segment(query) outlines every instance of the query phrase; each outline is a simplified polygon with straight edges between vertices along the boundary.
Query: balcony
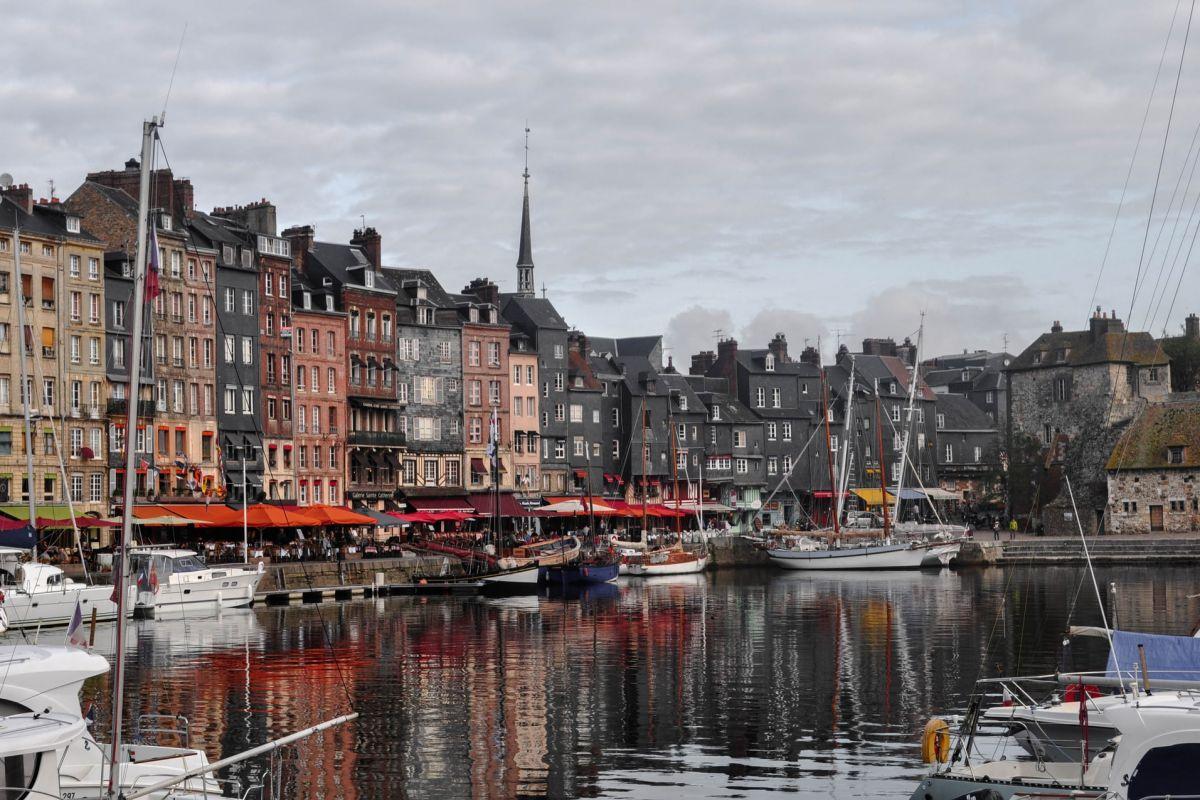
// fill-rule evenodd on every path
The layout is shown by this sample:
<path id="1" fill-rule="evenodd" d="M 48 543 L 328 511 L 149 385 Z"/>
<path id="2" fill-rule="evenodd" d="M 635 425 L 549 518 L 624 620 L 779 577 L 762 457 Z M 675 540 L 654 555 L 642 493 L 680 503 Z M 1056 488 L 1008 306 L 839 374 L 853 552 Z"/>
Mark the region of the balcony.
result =
<path id="1" fill-rule="evenodd" d="M 43 358 L 54 358 L 56 351 L 54 347 L 49 347 L 43 346 L 41 349 Z"/>
<path id="2" fill-rule="evenodd" d="M 347 436 L 347 444 L 351 446 L 403 447 L 406 445 L 406 437 L 404 433 L 397 431 L 350 431 Z"/>
<path id="3" fill-rule="evenodd" d="M 172 365 L 177 368 L 184 368 L 184 359 L 181 357 L 172 357 Z"/>
<path id="4" fill-rule="evenodd" d="M 338 434 L 338 426 L 334 424 L 328 425 L 328 432 L 331 434 Z"/>
<path id="5" fill-rule="evenodd" d="M 52 300 L 43 300 L 41 304 L 42 309 L 48 311 L 53 311 L 55 308 L 55 302 Z"/>
<path id="6" fill-rule="evenodd" d="M 128 401 L 125 399 L 109 399 L 106 404 L 106 411 L 108 416 L 117 415 L 123 415 L 128 413 Z M 143 400 L 138 403 L 138 417 L 154 417 L 155 401 Z"/>

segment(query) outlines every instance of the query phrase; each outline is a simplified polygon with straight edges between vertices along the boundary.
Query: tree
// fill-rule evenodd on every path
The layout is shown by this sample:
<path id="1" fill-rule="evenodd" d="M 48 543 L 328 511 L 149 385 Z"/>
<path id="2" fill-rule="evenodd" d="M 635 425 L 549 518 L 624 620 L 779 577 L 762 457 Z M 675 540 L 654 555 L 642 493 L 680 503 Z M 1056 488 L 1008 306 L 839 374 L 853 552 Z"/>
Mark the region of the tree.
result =
<path id="1" fill-rule="evenodd" d="M 1171 390 L 1175 392 L 1195 391 L 1200 389 L 1200 339 L 1183 336 L 1162 338 L 1161 344 L 1164 351 L 1170 360 L 1171 378 Z"/>

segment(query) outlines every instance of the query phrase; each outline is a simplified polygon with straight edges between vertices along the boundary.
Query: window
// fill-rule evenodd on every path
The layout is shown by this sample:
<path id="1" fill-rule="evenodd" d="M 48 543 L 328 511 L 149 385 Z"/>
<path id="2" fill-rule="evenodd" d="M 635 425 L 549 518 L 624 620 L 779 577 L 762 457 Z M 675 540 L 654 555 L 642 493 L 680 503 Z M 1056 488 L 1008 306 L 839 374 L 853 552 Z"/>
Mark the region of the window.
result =
<path id="1" fill-rule="evenodd" d="M 248 290 L 242 290 L 242 311 L 244 315 L 251 316 L 255 315 L 254 299 L 254 295 L 252 291 Z"/>
<path id="2" fill-rule="evenodd" d="M 488 342 L 488 365 L 491 367 L 500 367 L 500 345 L 496 342 Z"/>
<path id="3" fill-rule="evenodd" d="M 554 418 L 556 422 L 561 422 L 565 421 L 565 405 L 560 403 L 555 405 L 554 412 Z"/>
<path id="4" fill-rule="evenodd" d="M 765 407 L 765 389 L 762 387 L 758 387 L 756 391 L 756 407 L 761 408 Z"/>
<path id="5" fill-rule="evenodd" d="M 1043 443 L 1047 445 L 1051 444 L 1053 439 L 1053 434 L 1051 425 L 1047 422 L 1043 427 Z"/>
<path id="6" fill-rule="evenodd" d="M 230 386 L 226 386 L 224 392 L 224 412 L 228 414 L 236 413 L 236 387 Z"/>
<path id="7" fill-rule="evenodd" d="M 242 388 L 242 401 L 243 405 L 242 409 L 242 413 L 248 415 L 253 413 L 253 390 L 249 388 Z"/>
<path id="8" fill-rule="evenodd" d="M 558 360 L 562 359 L 564 355 L 564 347 L 560 344 L 556 344 L 554 347 L 554 358 Z"/>
<path id="9" fill-rule="evenodd" d="M 470 341 L 468 345 L 468 362 L 469 366 L 480 366 L 480 343 L 477 341 Z"/>
<path id="10" fill-rule="evenodd" d="M 585 445 L 583 437 L 575 436 L 577 437 L 573 437 L 573 455 L 576 457 L 583 457 L 585 454 Z"/>
<path id="11" fill-rule="evenodd" d="M 772 456 L 767 459 L 767 475 L 773 475 L 777 474 L 778 461 L 776 457 Z"/>
<path id="12" fill-rule="evenodd" d="M 1170 446 L 1168 449 L 1168 464 L 1184 464 L 1184 451 L 1186 449 L 1182 446 Z"/>
<path id="13" fill-rule="evenodd" d="M 96 293 L 89 293 L 89 323 L 94 324 L 99 324 L 100 320 L 100 310 L 101 302 L 100 295 Z"/>
<path id="14" fill-rule="evenodd" d="M 901 411 L 900 406 L 897 404 L 891 407 L 891 417 L 893 422 L 900 422 L 901 416 Z"/>
<path id="15" fill-rule="evenodd" d="M 748 474 L 749 470 L 749 460 L 745 458 L 737 458 L 735 461 L 736 473 L 742 475 Z"/>
<path id="16" fill-rule="evenodd" d="M 747 436 L 745 431 L 741 430 L 733 432 L 733 443 L 735 448 L 742 448 L 746 447 Z"/>
<path id="17" fill-rule="evenodd" d="M 557 460 L 561 460 L 565 459 L 565 440 L 560 439 L 555 441 L 555 457 Z"/>
<path id="18" fill-rule="evenodd" d="M 89 257 L 88 262 L 88 279 L 94 281 L 99 280 L 99 258 Z"/>
<path id="19" fill-rule="evenodd" d="M 235 337 L 231 335 L 224 335 L 224 362 L 228 364 L 234 363 L 235 359 Z"/>
<path id="20" fill-rule="evenodd" d="M 792 437 L 792 422 L 782 422 L 782 437 L 783 441 L 791 441 Z"/>
<path id="21" fill-rule="evenodd" d="M 938 413 L 936 416 L 936 429 L 941 430 L 945 428 L 945 415 L 942 413 Z"/>
<path id="22" fill-rule="evenodd" d="M 555 391 L 560 392 L 564 391 L 565 381 L 565 373 L 559 372 L 554 375 Z"/>
<path id="23" fill-rule="evenodd" d="M 948 443 L 944 445 L 944 461 L 948 463 L 953 462 L 954 456 L 953 445 Z"/>
<path id="24" fill-rule="evenodd" d="M 830 434 L 830 443 L 829 448 L 832 453 L 838 453 L 839 442 L 837 434 Z"/>
<path id="25" fill-rule="evenodd" d="M 583 423 L 583 406 L 580 404 L 570 404 L 570 423 Z"/>
<path id="26" fill-rule="evenodd" d="M 1054 382 L 1054 398 L 1056 402 L 1063 402 L 1069 399 L 1069 383 L 1067 377 L 1057 377 Z"/>
<path id="27" fill-rule="evenodd" d="M 774 355 L 769 353 L 765 356 L 764 363 L 764 369 L 767 371 L 775 371 L 775 360 Z"/>
<path id="28" fill-rule="evenodd" d="M 501 390 L 501 382 L 494 380 L 489 382 L 489 403 L 497 406 L 500 402 Z"/>
<path id="29" fill-rule="evenodd" d="M 234 289 L 230 287 L 226 287 L 224 291 L 224 310 L 229 313 L 233 313 L 236 309 L 236 294 Z"/>
<path id="30" fill-rule="evenodd" d="M 982 448 L 979 446 L 975 446 L 973 449 L 974 462 L 977 463 L 981 462 L 982 458 Z"/>

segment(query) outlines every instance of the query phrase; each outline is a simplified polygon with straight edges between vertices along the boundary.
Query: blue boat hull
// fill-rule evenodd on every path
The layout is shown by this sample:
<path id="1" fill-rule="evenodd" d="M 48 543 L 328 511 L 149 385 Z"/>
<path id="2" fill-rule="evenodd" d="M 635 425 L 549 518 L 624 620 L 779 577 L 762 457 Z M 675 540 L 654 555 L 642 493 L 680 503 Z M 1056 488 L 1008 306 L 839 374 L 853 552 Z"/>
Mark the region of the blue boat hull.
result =
<path id="1" fill-rule="evenodd" d="M 613 582 L 619 575 L 619 564 L 613 564 L 574 564 L 565 566 L 545 568 L 545 579 L 548 584 L 599 584 Z"/>

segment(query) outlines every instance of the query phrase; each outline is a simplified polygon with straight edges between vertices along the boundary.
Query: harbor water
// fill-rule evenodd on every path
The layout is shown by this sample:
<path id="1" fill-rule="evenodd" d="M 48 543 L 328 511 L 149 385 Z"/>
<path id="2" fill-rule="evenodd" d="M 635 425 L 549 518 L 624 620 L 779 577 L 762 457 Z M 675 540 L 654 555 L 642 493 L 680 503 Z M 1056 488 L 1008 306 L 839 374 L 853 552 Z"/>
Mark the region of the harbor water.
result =
<path id="1" fill-rule="evenodd" d="M 354 709 L 359 720 L 299 744 L 280 757 L 238 764 L 226 775 L 243 787 L 276 782 L 286 798 L 516 798 L 523 797 L 724 798 L 785 796 L 851 798 L 908 797 L 921 773 L 918 736 L 928 718 L 962 712 L 978 676 L 1054 671 L 1067 625 L 1100 623 L 1092 581 L 1082 567 L 1011 567 L 957 572 L 820 575 L 753 570 L 619 582 L 577 594 L 499 599 L 468 597 L 397 597 L 142 620 L 131 625 L 129 691 L 132 715 L 167 712 L 186 716 L 192 744 L 222 757 Z M 1117 584 L 1106 605 L 1123 628 L 1189 634 L 1197 614 L 1195 570 L 1188 567 L 1098 568 L 1102 592 Z M 1073 669 L 1102 669 L 1107 652 L 1102 640 L 1076 640 L 1069 655 Z M 89 683 L 84 693 L 106 707 L 107 677 Z M 111 656 L 111 641 L 102 627 L 96 646 Z"/>

